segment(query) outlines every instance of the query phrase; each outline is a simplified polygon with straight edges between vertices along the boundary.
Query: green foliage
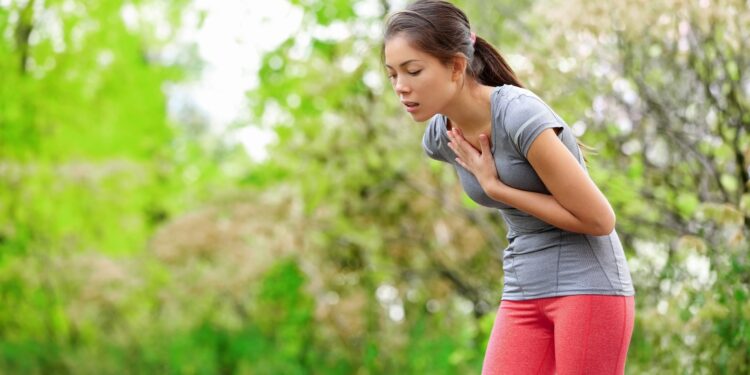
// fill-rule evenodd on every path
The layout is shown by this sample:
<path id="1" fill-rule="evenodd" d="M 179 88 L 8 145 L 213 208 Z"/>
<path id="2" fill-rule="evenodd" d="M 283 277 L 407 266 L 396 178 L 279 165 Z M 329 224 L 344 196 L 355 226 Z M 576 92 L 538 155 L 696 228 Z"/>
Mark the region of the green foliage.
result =
<path id="1" fill-rule="evenodd" d="M 389 2 L 380 2 L 381 15 L 364 18 L 358 1 L 291 1 L 305 12 L 299 31 L 261 59 L 259 87 L 247 93 L 252 122 L 271 128 L 277 136 L 266 161 L 251 165 L 243 154 L 205 133 L 205 120 L 196 115 L 173 122 L 166 117 L 165 85 L 189 79 L 202 65 L 190 51 L 176 62 L 165 61 L 160 49 L 173 41 L 187 3 L 181 0 L 163 4 L 154 2 L 17 1 L 0 10 L 0 237 L 0 373 L 349 374 L 479 373 L 502 289 L 501 251 L 506 245 L 502 218 L 465 197 L 452 170 L 425 157 L 419 145 L 423 126 L 411 123 L 389 88 L 379 60 L 380 39 L 377 31 Z M 748 236 L 750 212 L 746 72 L 747 19 L 741 4 L 730 1 L 703 9 L 700 2 L 675 11 L 673 1 L 616 4 L 578 0 L 561 6 L 555 1 L 456 2 L 467 12 L 478 34 L 500 48 L 527 87 L 537 92 L 599 152 L 589 155 L 589 173 L 614 207 L 636 286 L 636 324 L 628 359 L 627 373 L 747 373 L 750 354 Z M 122 21 L 123 6 L 140 13 L 157 12 L 167 21 L 160 27 L 145 17 L 134 26 Z"/>

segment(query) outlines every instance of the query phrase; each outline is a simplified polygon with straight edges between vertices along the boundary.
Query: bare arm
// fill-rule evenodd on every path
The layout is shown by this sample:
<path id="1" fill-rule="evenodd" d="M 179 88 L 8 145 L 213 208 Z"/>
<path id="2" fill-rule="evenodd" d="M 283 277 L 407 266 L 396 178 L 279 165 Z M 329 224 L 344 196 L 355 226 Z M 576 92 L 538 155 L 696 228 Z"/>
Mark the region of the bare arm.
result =
<path id="1" fill-rule="evenodd" d="M 551 195 L 512 188 L 496 180 L 496 183 L 490 182 L 485 189 L 486 194 L 493 199 L 507 204 L 538 218 L 543 221 L 562 229 L 573 232 L 582 233 L 598 236 L 610 234 L 612 230 L 598 226 L 598 224 L 588 223 L 581 220 L 574 215 L 562 205 Z"/>
<path id="2" fill-rule="evenodd" d="M 491 198 L 515 207 L 557 227 L 575 232 L 597 235 L 608 235 L 615 227 L 615 214 L 606 198 L 586 173 L 571 153 L 555 134 L 554 129 L 546 129 L 534 140 L 529 149 L 527 159 L 552 195 L 550 195 L 516 189 L 503 184 L 499 181 L 489 181 L 485 191 Z"/>

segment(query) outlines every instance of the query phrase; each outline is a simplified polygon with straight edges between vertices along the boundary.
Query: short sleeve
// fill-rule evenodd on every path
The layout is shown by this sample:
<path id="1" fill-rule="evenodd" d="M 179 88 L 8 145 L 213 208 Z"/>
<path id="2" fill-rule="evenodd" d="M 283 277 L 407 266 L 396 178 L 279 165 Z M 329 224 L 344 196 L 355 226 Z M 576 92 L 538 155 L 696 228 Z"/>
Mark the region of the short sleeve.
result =
<path id="1" fill-rule="evenodd" d="M 526 159 L 531 145 L 535 139 L 544 130 L 550 128 L 563 128 L 561 121 L 557 116 L 542 100 L 535 96 L 523 94 L 519 96 L 509 103 L 505 113 L 504 123 L 511 142 L 519 153 Z"/>
<path id="2" fill-rule="evenodd" d="M 442 151 L 447 145 L 447 141 L 446 136 L 442 133 L 439 121 L 441 121 L 439 113 L 438 115 L 433 116 L 426 127 L 422 141 L 422 145 L 426 155 L 433 159 L 445 162 L 448 162 L 444 156 Z"/>

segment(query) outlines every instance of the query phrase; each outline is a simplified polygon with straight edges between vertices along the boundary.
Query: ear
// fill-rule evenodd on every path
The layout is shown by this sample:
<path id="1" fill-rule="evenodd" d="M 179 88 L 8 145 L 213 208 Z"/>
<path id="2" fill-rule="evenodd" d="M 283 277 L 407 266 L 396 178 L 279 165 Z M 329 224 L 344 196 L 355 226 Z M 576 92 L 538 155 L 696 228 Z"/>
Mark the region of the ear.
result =
<path id="1" fill-rule="evenodd" d="M 451 77 L 452 81 L 458 81 L 465 73 L 467 66 L 467 60 L 462 54 L 458 54 L 453 57 Z"/>

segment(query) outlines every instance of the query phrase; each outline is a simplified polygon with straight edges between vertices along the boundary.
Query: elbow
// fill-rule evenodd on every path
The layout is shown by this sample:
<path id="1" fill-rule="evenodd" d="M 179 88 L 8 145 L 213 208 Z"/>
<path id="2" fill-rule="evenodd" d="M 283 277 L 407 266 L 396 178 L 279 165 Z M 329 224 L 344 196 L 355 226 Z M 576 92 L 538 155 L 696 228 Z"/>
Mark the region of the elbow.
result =
<path id="1" fill-rule="evenodd" d="M 595 236 L 606 236 L 610 234 L 614 230 L 614 226 L 608 226 L 606 227 L 599 227 L 595 228 L 595 230 L 589 232 L 588 234 Z"/>
<path id="2" fill-rule="evenodd" d="M 589 226 L 590 230 L 589 234 L 596 236 L 605 236 L 611 234 L 615 228 L 616 220 L 615 214 L 610 210 L 607 215 L 601 215 Z"/>

